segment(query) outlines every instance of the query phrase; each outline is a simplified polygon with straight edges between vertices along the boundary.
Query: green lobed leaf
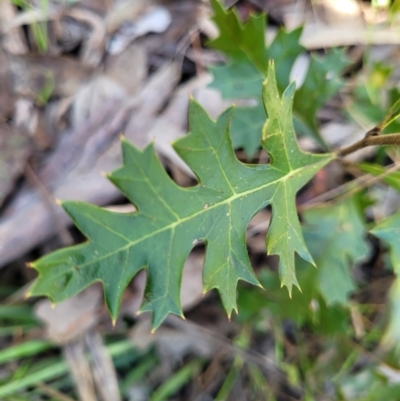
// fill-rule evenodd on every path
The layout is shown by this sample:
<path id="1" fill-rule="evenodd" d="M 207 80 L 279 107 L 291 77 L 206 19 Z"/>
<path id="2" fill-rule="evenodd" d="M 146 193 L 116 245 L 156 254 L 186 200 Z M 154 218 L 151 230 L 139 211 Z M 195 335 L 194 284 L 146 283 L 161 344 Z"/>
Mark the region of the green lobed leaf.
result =
<path id="1" fill-rule="evenodd" d="M 319 135 L 316 120 L 316 113 L 326 102 L 330 98 L 339 91 L 343 85 L 343 81 L 340 77 L 343 70 L 349 63 L 344 50 L 331 49 L 324 57 L 316 56 L 312 56 L 306 77 L 302 85 L 297 91 L 294 102 L 294 111 L 299 128 L 302 133 L 312 137 L 319 142 L 320 145 L 325 146 Z"/>
<path id="2" fill-rule="evenodd" d="M 243 24 L 234 9 L 225 10 L 218 0 L 213 0 L 214 20 L 220 32 L 218 38 L 210 42 L 211 46 L 225 53 L 229 59 L 227 64 L 209 68 L 215 78 L 210 86 L 220 91 L 224 99 L 253 99 L 257 105 L 251 107 L 239 108 L 234 113 L 231 132 L 234 147 L 243 147 L 249 157 L 253 156 L 259 145 L 261 132 L 260 128 L 265 120 L 265 115 L 261 107 L 262 103 L 260 88 L 261 83 L 265 77 L 267 69 L 267 60 L 273 59 L 276 65 L 278 89 L 282 92 L 289 83 L 289 76 L 297 57 L 304 52 L 304 48 L 299 42 L 302 31 L 302 27 L 287 33 L 284 29 L 279 30 L 271 44 L 267 47 L 264 40 L 266 27 L 265 16 L 261 15 L 257 16 L 251 15 L 248 21 Z M 316 111 L 332 96 L 338 91 L 343 84 L 340 75 L 343 69 L 349 62 L 344 55 L 344 50 L 330 50 L 325 57 L 311 57 L 311 62 L 304 83 L 295 96 L 294 108 L 295 126 L 301 132 L 312 137 L 325 149 L 326 147 L 318 132 L 315 119 Z M 243 118 L 245 114 L 252 115 L 252 125 L 243 125 Z"/>
<path id="3" fill-rule="evenodd" d="M 233 59 L 239 61 L 248 61 L 260 71 L 266 71 L 268 62 L 268 58 L 265 49 L 265 42 L 264 38 L 265 26 L 265 15 L 251 16 L 246 24 L 242 24 L 235 10 L 230 10 L 226 11 L 222 5 L 218 0 L 211 0 L 212 6 L 214 11 L 213 20 L 219 28 L 220 33 L 219 37 L 209 42 L 209 45 L 222 51 Z M 248 38 L 252 38 L 251 42 Z"/>
<path id="4" fill-rule="evenodd" d="M 347 305 L 349 295 L 356 289 L 355 285 L 349 269 L 351 265 L 367 256 L 369 251 L 365 238 L 366 234 L 365 225 L 354 198 L 350 198 L 331 206 L 318 208 L 306 211 L 303 216 L 305 220 L 305 224 L 303 228 L 304 237 L 317 266 L 317 276 L 316 280 L 319 291 L 328 305 L 336 304 Z"/>
<path id="5" fill-rule="evenodd" d="M 399 132 L 400 126 L 399 118 L 400 108 L 400 93 L 399 89 L 391 85 L 390 80 L 394 68 L 381 62 L 369 62 L 367 58 L 367 63 L 364 69 L 364 74 L 359 77 L 357 84 L 354 90 L 354 97 L 347 105 L 346 110 L 350 117 L 357 122 L 362 125 L 368 126 L 372 125 L 378 127 L 384 134 L 395 133 Z"/>
<path id="6" fill-rule="evenodd" d="M 375 236 L 389 244 L 390 250 L 390 258 L 396 277 L 389 294 L 391 306 L 391 310 L 389 322 L 385 335 L 385 341 L 392 343 L 397 343 L 400 339 L 400 212 L 397 213 L 377 225 L 371 232 Z"/>
<path id="7" fill-rule="evenodd" d="M 194 245 L 200 241 L 206 242 L 206 254 L 203 272 L 204 290 L 218 289 L 228 315 L 236 308 L 236 287 L 239 279 L 258 285 L 258 281 L 251 267 L 246 247 L 245 232 L 251 217 L 268 204 L 272 204 L 273 215 L 266 241 L 268 253 L 279 255 L 279 268 L 282 284 L 290 289 L 297 284 L 294 262 L 295 252 L 312 264 L 312 258 L 304 242 L 296 210 L 295 197 L 297 192 L 315 173 L 332 159 L 333 155 L 316 155 L 302 152 L 298 147 L 292 123 L 292 104 L 295 87 L 292 83 L 280 98 L 272 65 L 270 66 L 263 90 L 264 103 L 269 115 L 264 131 L 262 144 L 271 157 L 271 163 L 267 165 L 250 165 L 239 162 L 234 154 L 228 128 L 233 109 L 229 109 L 213 122 L 198 103 L 192 100 L 189 113 L 190 134 L 174 143 L 174 148 L 196 175 L 200 183 L 192 188 L 181 188 L 171 180 L 156 157 L 152 143 L 142 151 L 122 140 L 123 166 L 109 175 L 110 179 L 136 207 L 138 211 L 129 215 L 114 213 L 83 202 L 64 202 L 63 207 L 89 241 L 83 244 L 61 250 L 40 259 L 32 265 L 40 274 L 30 291 L 31 295 L 45 295 L 57 302 L 76 294 L 95 281 L 101 281 L 104 287 L 105 299 L 113 319 L 117 316 L 123 292 L 129 281 L 142 269 L 148 271 L 144 305 L 141 310 L 153 312 L 153 327 L 157 328 L 169 313 L 182 315 L 179 297 L 183 265 Z"/>

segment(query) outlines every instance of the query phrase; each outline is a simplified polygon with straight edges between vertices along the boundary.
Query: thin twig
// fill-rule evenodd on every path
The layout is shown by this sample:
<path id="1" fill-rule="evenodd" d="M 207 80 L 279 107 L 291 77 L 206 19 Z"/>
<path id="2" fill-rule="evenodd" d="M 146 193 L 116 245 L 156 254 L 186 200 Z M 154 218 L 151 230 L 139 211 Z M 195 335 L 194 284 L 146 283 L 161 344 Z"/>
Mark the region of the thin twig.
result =
<path id="1" fill-rule="evenodd" d="M 400 163 L 394 164 L 383 173 L 373 177 L 369 174 L 367 174 L 357 178 L 349 183 L 344 184 L 331 190 L 324 193 L 312 199 L 306 203 L 298 207 L 298 211 L 302 211 L 319 206 L 326 203 L 334 198 L 337 200 L 341 200 L 354 194 L 380 181 L 392 173 L 400 169 Z"/>
<path id="2" fill-rule="evenodd" d="M 224 347 L 233 355 L 240 355 L 247 362 L 251 362 L 258 366 L 278 375 L 282 375 L 282 379 L 284 377 L 283 373 L 277 365 L 275 360 L 252 349 L 244 349 L 240 348 L 224 336 L 219 334 L 214 331 L 203 326 L 201 326 L 194 322 L 184 321 L 177 317 L 170 315 L 166 320 L 169 324 L 194 336 L 198 335 L 201 333 L 214 343 L 219 344 L 221 348 Z"/>
<path id="3" fill-rule="evenodd" d="M 357 142 L 347 147 L 339 149 L 335 152 L 339 157 L 342 157 L 361 149 L 365 147 L 379 145 L 400 145 L 400 133 L 384 135 L 369 135 L 368 134 L 363 138 Z"/>
<path id="4" fill-rule="evenodd" d="M 121 397 L 119 392 L 117 375 L 111 358 L 104 345 L 101 337 L 97 332 L 90 330 L 85 336 L 85 342 L 86 346 L 89 351 L 92 358 L 90 364 L 95 386 L 98 393 L 103 401 L 121 401 Z"/>
<path id="5" fill-rule="evenodd" d="M 344 198 L 351 196 L 365 188 L 366 188 L 382 180 L 392 173 L 400 169 L 400 163 L 397 163 L 383 173 L 377 176 L 371 178 L 362 184 L 358 187 L 352 189 L 342 195 L 338 197 L 340 201 Z"/>
<path id="6" fill-rule="evenodd" d="M 54 398 L 60 401 L 75 401 L 74 399 L 60 392 L 56 389 L 44 383 L 41 382 L 36 385 L 37 389 L 38 388 L 46 395 L 50 397 Z"/>
<path id="7" fill-rule="evenodd" d="M 84 340 L 81 336 L 80 338 L 70 341 L 63 345 L 62 349 L 64 358 L 68 364 L 69 368 L 75 387 L 80 399 L 83 401 L 97 401 L 97 398 L 92 373 L 89 362 L 85 354 L 85 345 Z"/>

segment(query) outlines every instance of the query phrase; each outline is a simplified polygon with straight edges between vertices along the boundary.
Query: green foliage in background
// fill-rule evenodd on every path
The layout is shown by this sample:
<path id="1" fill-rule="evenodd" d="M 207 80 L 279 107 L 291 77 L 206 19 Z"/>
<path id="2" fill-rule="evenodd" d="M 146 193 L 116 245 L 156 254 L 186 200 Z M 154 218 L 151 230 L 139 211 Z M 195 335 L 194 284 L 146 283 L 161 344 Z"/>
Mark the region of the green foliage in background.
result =
<path id="1" fill-rule="evenodd" d="M 304 213 L 305 224 L 303 230 L 306 241 L 318 268 L 316 272 L 316 286 L 328 305 L 336 304 L 347 305 L 349 296 L 356 288 L 349 266 L 355 262 L 363 259 L 368 256 L 368 247 L 365 240 L 367 233 L 364 224 L 363 217 L 354 198 L 349 198 L 335 204 L 309 210 Z"/>
<path id="2" fill-rule="evenodd" d="M 367 55 L 365 58 L 365 67 L 363 72 L 356 78 L 353 96 L 346 104 L 345 110 L 349 117 L 363 127 L 370 127 L 384 121 L 388 117 L 390 122 L 385 124 L 384 133 L 396 133 L 400 131 L 400 123 L 397 118 L 390 119 L 390 112 L 387 116 L 387 112 L 392 106 L 397 112 L 399 105 L 395 106 L 400 97 L 400 92 L 398 88 L 391 85 L 390 80 L 393 71 L 393 67 L 380 62 L 369 62 Z"/>
<path id="3" fill-rule="evenodd" d="M 266 46 L 265 40 L 266 24 L 264 15 L 252 16 L 243 24 L 235 10 L 225 10 L 218 0 L 212 0 L 214 14 L 213 19 L 219 30 L 219 37 L 210 42 L 210 46 L 223 52 L 227 56 L 228 64 L 211 68 L 214 80 L 211 86 L 219 90 L 224 98 L 232 100 L 249 99 L 257 104 L 249 106 L 237 108 L 233 116 L 231 130 L 233 144 L 235 148 L 243 147 L 250 158 L 259 147 L 262 127 L 266 117 L 261 97 L 261 85 L 267 73 L 268 59 L 274 60 L 276 66 L 278 87 L 281 92 L 288 86 L 290 73 L 297 58 L 304 53 L 305 49 L 300 43 L 301 27 L 290 32 L 280 29 L 271 44 Z M 327 148 L 318 132 L 316 122 L 316 111 L 343 86 L 343 81 L 340 76 L 343 70 L 349 63 L 342 50 L 333 49 L 328 51 L 325 56 L 311 56 L 310 63 L 304 81 L 295 93 L 293 112 L 296 130 L 315 139 L 322 148 Z"/>
<path id="4" fill-rule="evenodd" d="M 399 212 L 377 225 L 371 232 L 374 235 L 385 242 L 390 245 L 390 256 L 395 275 L 395 279 L 390 291 L 391 313 L 389 321 L 389 325 L 386 332 L 386 341 L 392 344 L 398 342 L 400 339 L 400 265 L 400 214 Z"/>

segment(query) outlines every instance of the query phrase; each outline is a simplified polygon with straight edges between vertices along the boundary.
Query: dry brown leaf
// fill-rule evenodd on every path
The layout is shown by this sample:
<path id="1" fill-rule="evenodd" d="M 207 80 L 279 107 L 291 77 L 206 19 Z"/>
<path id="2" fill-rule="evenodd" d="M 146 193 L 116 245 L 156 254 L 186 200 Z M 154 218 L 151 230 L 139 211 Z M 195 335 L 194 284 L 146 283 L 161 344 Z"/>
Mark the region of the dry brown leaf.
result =
<path id="1" fill-rule="evenodd" d="M 16 130 L 13 130 L 3 123 L 0 127 L 0 206 L 6 197 L 11 191 L 16 180 L 23 172 L 26 164 L 32 152 L 32 145 L 29 137 L 20 131 Z"/>
<path id="2" fill-rule="evenodd" d="M 52 307 L 48 299 L 37 302 L 35 309 L 36 316 L 45 323 L 47 336 L 53 341 L 62 345 L 64 357 L 67 361 L 78 392 L 82 401 L 97 401 L 95 388 L 103 401 L 112 400 L 119 401 L 120 397 L 116 375 L 111 359 L 104 346 L 100 335 L 91 330 L 97 322 L 99 317 L 99 312 L 102 306 L 102 290 L 100 285 L 93 285 L 77 295 Z M 85 353 L 85 348 L 90 356 L 90 363 Z"/>
<path id="3" fill-rule="evenodd" d="M 25 99 L 19 99 L 15 105 L 15 111 L 13 119 L 13 126 L 15 130 L 19 132 L 28 137 L 33 137 L 37 129 L 38 125 L 38 111 L 34 104 L 31 100 Z"/>
<path id="4" fill-rule="evenodd" d="M 147 74 L 147 61 L 146 52 L 142 46 L 134 44 L 126 49 L 126 51 L 116 56 L 111 56 L 107 62 L 105 68 L 105 74 L 99 75 L 95 77 L 80 88 L 75 97 L 72 109 L 72 126 L 79 126 L 96 115 L 105 105 L 111 101 L 125 105 L 131 101 L 130 97 L 138 92 L 146 78 Z"/>
<path id="5" fill-rule="evenodd" d="M 136 39 L 149 33 L 164 33 L 171 23 L 172 19 L 168 9 L 162 6 L 154 6 L 145 10 L 135 21 L 125 22 L 113 36 L 110 42 L 108 50 L 110 54 L 118 54 L 125 50 L 129 43 Z"/>
<path id="6" fill-rule="evenodd" d="M 400 44 L 400 37 L 396 29 L 388 24 L 370 24 L 364 21 L 359 3 L 355 0 L 325 0 L 319 2 L 316 6 L 316 18 L 306 21 L 300 43 L 308 49 L 325 48 L 341 46 L 348 46 L 360 44 L 373 44 L 377 45 L 388 44 Z"/>
<path id="7" fill-rule="evenodd" d="M 143 351 L 155 343 L 157 350 L 160 355 L 162 363 L 169 365 L 173 365 L 177 362 L 181 361 L 187 354 L 194 354 L 202 357 L 206 357 L 210 358 L 216 350 L 217 346 L 200 332 L 195 335 L 192 331 L 186 331 L 179 328 L 170 328 L 165 325 L 160 327 L 155 333 L 150 335 L 151 325 L 151 319 L 147 316 L 140 319 L 136 324 L 130 333 L 130 337 L 134 345 Z"/>
<path id="8" fill-rule="evenodd" d="M 189 256 L 184 266 L 182 278 L 182 282 L 180 298 L 183 311 L 186 311 L 194 307 L 202 300 L 204 295 L 203 290 L 203 279 L 202 277 L 204 260 L 204 256 L 202 253 L 192 252 Z"/>
<path id="9" fill-rule="evenodd" d="M 194 96 L 197 100 L 205 109 L 211 118 L 215 119 L 228 107 L 232 105 L 232 101 L 224 100 L 221 95 L 220 91 L 206 86 L 212 80 L 210 76 L 205 75 L 204 77 L 205 85 L 194 91 Z"/>
<path id="10" fill-rule="evenodd" d="M 90 26 L 91 28 L 91 33 L 85 42 L 81 54 L 81 59 L 84 66 L 91 67 L 97 67 L 100 63 L 103 57 L 105 48 L 106 29 L 105 24 L 102 18 L 92 11 L 76 7 L 64 10 L 64 15 L 70 17 Z"/>
<path id="11" fill-rule="evenodd" d="M 117 55 L 109 55 L 105 64 L 105 74 L 123 87 L 131 95 L 135 94 L 140 86 L 145 82 L 147 75 L 147 54 L 145 48 L 138 44 L 134 43 L 129 46 L 121 53 Z"/>
<path id="12" fill-rule="evenodd" d="M 178 64 L 172 63 L 159 70 L 159 74 L 151 79 L 152 84 L 142 89 L 141 93 L 144 95 L 140 101 L 140 111 L 134 111 L 131 118 L 128 122 L 124 132 L 125 137 L 136 146 L 142 148 L 148 144 L 148 133 L 154 123 L 156 114 L 164 105 L 176 84 L 177 80 L 180 75 L 180 69 Z"/>
<path id="13" fill-rule="evenodd" d="M 253 252 L 261 253 L 265 254 L 265 242 L 266 232 L 269 226 L 269 223 L 271 218 L 271 214 L 270 210 L 263 209 L 252 218 L 249 224 L 246 236 L 247 243 Z"/>
<path id="14" fill-rule="evenodd" d="M 91 72 L 91 70 L 82 66 L 78 61 L 71 57 L 50 57 L 44 58 L 40 56 L 29 55 L 25 56 L 9 56 L 10 70 L 13 76 L 13 91 L 18 95 L 36 100 L 39 93 L 48 85 L 52 84 L 52 91 L 51 95 L 57 97 L 64 97 L 74 95 L 81 85 L 83 81 L 87 79 Z"/>
<path id="15" fill-rule="evenodd" d="M 322 25 L 342 27 L 345 29 L 352 23 L 355 28 L 359 28 L 363 26 L 363 22 L 362 10 L 357 0 L 319 0 L 313 1 L 312 6 L 313 12 L 317 22 Z"/>
<path id="16" fill-rule="evenodd" d="M 85 344 L 91 357 L 91 361 L 90 363 L 93 377 L 97 391 L 103 401 L 121 401 L 121 397 L 119 391 L 118 381 L 112 360 L 104 345 L 100 334 L 92 332 L 85 337 Z"/>
<path id="17" fill-rule="evenodd" d="M 96 395 L 91 369 L 85 353 L 83 340 L 69 342 L 63 346 L 63 356 L 69 366 L 70 372 L 78 394 L 80 401 L 98 401 Z"/>
<path id="18" fill-rule="evenodd" d="M 80 0 L 77 3 L 80 8 L 84 8 L 93 11 L 102 16 L 104 16 L 106 13 L 110 8 L 114 2 L 115 1 L 109 0 Z"/>
<path id="19" fill-rule="evenodd" d="M 106 104 L 111 102 L 116 103 L 122 103 L 123 101 L 128 99 L 128 94 L 122 86 L 113 80 L 104 75 L 100 75 L 95 77 L 87 83 L 82 85 L 76 95 L 72 106 L 71 121 L 73 127 L 78 127 L 86 122 L 95 118 Z"/>
<path id="20" fill-rule="evenodd" d="M 42 152 L 54 147 L 55 143 L 59 138 L 60 133 L 65 131 L 68 124 L 67 122 L 69 113 L 73 98 L 71 97 L 64 97 L 57 101 L 49 102 L 43 110 L 40 110 L 38 117 L 38 126 L 33 137 L 35 148 Z"/>
<path id="21" fill-rule="evenodd" d="M 106 17 L 106 27 L 108 33 L 114 33 L 124 22 L 136 20 L 139 15 L 148 7 L 154 4 L 153 0 L 138 0 L 134 1 L 128 0 L 123 0 L 118 2 L 114 2 Z"/>
<path id="22" fill-rule="evenodd" d="M 28 49 L 26 44 L 23 38 L 23 32 L 17 28 L 7 29 L 7 23 L 15 18 L 16 14 L 16 9 L 12 3 L 8 0 L 0 0 L 0 31 L 3 36 L 1 39 L 2 48 L 8 52 L 8 53 L 18 55 L 27 53 Z"/>
<path id="23" fill-rule="evenodd" d="M 12 86 L 12 74 L 10 70 L 9 59 L 5 52 L 0 49 L 0 123 L 5 121 L 11 116 L 14 109 L 15 95 Z"/>
<path id="24" fill-rule="evenodd" d="M 300 26 L 304 25 L 303 33 L 299 42 L 308 49 L 316 49 L 363 44 L 367 45 L 370 44 L 380 45 L 387 44 L 400 44 L 400 37 L 396 25 L 399 22 L 389 23 L 389 17 L 377 19 L 378 18 L 367 18 L 370 14 L 374 14 L 370 3 L 363 2 L 355 0 L 317 0 L 310 3 L 305 1 L 301 1 L 293 2 L 286 7 L 281 8 L 281 13 L 286 29 L 291 30 Z"/>

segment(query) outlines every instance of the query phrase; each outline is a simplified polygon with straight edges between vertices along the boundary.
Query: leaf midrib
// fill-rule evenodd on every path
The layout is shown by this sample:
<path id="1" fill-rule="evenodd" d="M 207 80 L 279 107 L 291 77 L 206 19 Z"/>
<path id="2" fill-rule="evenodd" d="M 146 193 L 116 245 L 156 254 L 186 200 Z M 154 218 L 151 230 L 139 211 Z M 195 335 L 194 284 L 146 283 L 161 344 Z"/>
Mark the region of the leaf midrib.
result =
<path id="1" fill-rule="evenodd" d="M 322 159 L 312 164 L 295 169 L 290 171 L 283 176 L 271 182 L 253 189 L 238 193 L 236 193 L 222 201 L 210 206 L 206 209 L 203 209 L 189 216 L 182 218 L 148 234 L 143 236 L 136 240 L 132 241 L 129 239 L 124 237 L 128 242 L 127 244 L 96 259 L 93 259 L 79 266 L 79 268 L 84 268 L 92 264 L 108 258 L 109 257 L 120 252 L 128 249 L 144 241 L 165 231 L 172 229 L 186 222 L 199 216 L 204 213 L 208 213 L 209 211 L 225 204 L 229 204 L 237 199 L 263 190 L 273 185 L 277 185 L 281 182 L 285 181 L 292 175 L 302 171 L 323 160 Z M 134 213 L 140 213 L 140 209 L 139 211 Z"/>

